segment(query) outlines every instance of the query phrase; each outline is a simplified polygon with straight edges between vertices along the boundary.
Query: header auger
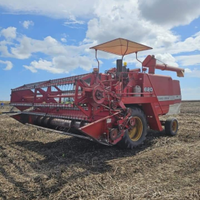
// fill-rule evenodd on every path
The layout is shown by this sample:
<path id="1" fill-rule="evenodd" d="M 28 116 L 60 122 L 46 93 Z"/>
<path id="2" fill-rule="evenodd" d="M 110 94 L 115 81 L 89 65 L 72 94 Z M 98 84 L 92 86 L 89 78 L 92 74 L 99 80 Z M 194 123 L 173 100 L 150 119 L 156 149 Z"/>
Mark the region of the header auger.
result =
<path id="1" fill-rule="evenodd" d="M 141 144 L 145 139 L 147 132 L 147 126 L 151 129 L 160 131 L 163 130 L 162 126 L 165 126 L 165 131 L 171 135 L 176 135 L 178 128 L 178 121 L 175 119 L 170 119 L 166 121 L 159 121 L 159 116 L 174 112 L 178 113 L 180 108 L 181 96 L 179 81 L 175 80 L 168 76 L 155 75 L 155 69 L 168 70 L 177 72 L 177 76 L 183 76 L 184 69 L 171 67 L 164 64 L 162 65 L 157 64 L 154 56 L 147 56 L 142 63 L 142 68 L 134 69 L 128 69 L 126 65 L 123 66 L 123 57 L 128 54 L 132 53 L 136 53 L 137 60 L 137 52 L 150 49 L 150 47 L 120 38 L 92 47 L 95 50 L 97 62 L 97 51 L 100 50 L 123 56 L 122 59 L 118 59 L 116 67 L 108 70 L 104 73 L 99 73 L 99 65 L 91 73 L 75 76 L 23 85 L 12 90 L 11 99 L 11 105 L 19 109 L 20 112 L 11 116 L 15 119 L 24 124 L 30 124 L 34 126 L 64 134 L 91 140 L 110 146 L 118 144 L 126 148 L 133 148 Z"/>

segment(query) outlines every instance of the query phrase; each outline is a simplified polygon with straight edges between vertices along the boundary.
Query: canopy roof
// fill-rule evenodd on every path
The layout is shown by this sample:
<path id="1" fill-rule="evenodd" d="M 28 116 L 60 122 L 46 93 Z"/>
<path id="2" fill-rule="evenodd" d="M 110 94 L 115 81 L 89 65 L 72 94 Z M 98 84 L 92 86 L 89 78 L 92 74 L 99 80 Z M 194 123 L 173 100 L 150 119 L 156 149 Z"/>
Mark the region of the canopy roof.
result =
<path id="1" fill-rule="evenodd" d="M 92 49 L 99 50 L 111 53 L 118 55 L 122 55 L 122 56 L 133 53 L 140 51 L 152 49 L 152 48 L 135 42 L 125 39 L 121 38 L 117 38 L 119 39 L 115 39 L 102 44 L 100 44 L 96 46 L 89 48 Z"/>

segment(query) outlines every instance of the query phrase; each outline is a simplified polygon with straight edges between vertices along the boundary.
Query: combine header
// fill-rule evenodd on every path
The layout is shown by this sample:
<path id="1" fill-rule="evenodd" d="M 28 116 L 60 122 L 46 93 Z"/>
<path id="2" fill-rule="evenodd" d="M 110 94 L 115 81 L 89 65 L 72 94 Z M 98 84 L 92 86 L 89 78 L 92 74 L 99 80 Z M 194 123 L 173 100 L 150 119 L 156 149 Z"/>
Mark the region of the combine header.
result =
<path id="1" fill-rule="evenodd" d="M 176 135 L 178 128 L 178 121 L 175 119 L 170 119 L 166 121 L 160 121 L 159 116 L 179 112 L 181 100 L 181 94 L 179 81 L 175 80 L 168 76 L 159 75 L 155 75 L 155 69 L 167 70 L 176 72 L 179 77 L 184 76 L 184 70 L 180 68 L 172 67 L 165 65 L 157 64 L 155 57 L 149 55 L 142 63 L 141 68 L 135 69 L 128 69 L 125 62 L 123 65 L 123 57 L 128 54 L 136 53 L 136 60 L 138 51 L 151 49 L 150 47 L 120 38 L 90 48 L 95 50 L 97 62 L 97 51 L 100 50 L 122 56 L 122 58 L 117 60 L 116 64 L 116 68 L 112 68 L 103 73 L 99 73 L 99 61 L 98 68 L 94 68 L 92 73 L 75 76 L 23 85 L 12 90 L 11 99 L 11 105 L 19 109 L 20 112 L 11 116 L 15 119 L 24 124 L 30 124 L 34 126 L 64 134 L 86 139 L 110 146 L 117 144 L 126 148 L 133 148 L 141 144 L 145 139 L 147 132 L 147 128 L 159 131 L 163 130 L 162 126 L 165 126 L 166 133 L 170 135 Z"/>

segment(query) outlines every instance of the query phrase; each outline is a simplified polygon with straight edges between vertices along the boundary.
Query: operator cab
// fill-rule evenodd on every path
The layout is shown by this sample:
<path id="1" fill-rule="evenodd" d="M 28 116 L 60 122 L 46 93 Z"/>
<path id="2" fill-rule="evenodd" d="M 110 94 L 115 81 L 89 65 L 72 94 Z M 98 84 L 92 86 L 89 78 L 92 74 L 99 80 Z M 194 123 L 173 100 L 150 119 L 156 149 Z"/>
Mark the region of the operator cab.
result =
<path id="1" fill-rule="evenodd" d="M 120 38 L 118 38 L 96 46 L 91 47 L 90 49 L 95 49 L 95 53 L 98 64 L 98 72 L 99 70 L 99 62 L 97 56 L 97 50 L 99 50 L 117 55 L 122 56 L 122 58 L 121 59 L 117 59 L 116 64 L 116 68 L 118 73 L 121 72 L 127 72 L 128 69 L 126 69 L 127 64 L 125 63 L 123 67 L 123 58 L 124 56 L 132 53 L 136 53 L 136 58 L 138 61 L 137 56 L 137 52 L 147 50 L 153 49 L 152 48 L 145 45 L 134 42 L 126 39 Z"/>
<path id="2" fill-rule="evenodd" d="M 160 64 L 157 64 L 157 60 L 154 55 L 148 55 L 142 63 L 137 57 L 137 52 L 147 50 L 153 49 L 151 47 L 141 44 L 125 39 L 121 38 L 118 38 L 98 45 L 96 46 L 91 47 L 90 49 L 95 49 L 95 53 L 96 59 L 98 63 L 98 69 L 95 70 L 99 72 L 99 61 L 97 57 L 97 50 L 99 50 L 117 55 L 122 56 L 122 58 L 117 60 L 116 64 L 117 74 L 121 73 L 122 72 L 128 72 L 126 68 L 126 65 L 122 65 L 124 56 L 129 54 L 134 53 L 136 54 L 136 60 L 141 63 L 142 67 L 142 72 L 145 72 L 149 67 L 148 73 L 151 74 L 155 74 L 155 69 L 165 70 L 169 71 L 173 71 L 176 72 L 178 77 L 184 77 L 184 69 L 171 66 L 168 66 L 168 65 L 164 63 Z"/>

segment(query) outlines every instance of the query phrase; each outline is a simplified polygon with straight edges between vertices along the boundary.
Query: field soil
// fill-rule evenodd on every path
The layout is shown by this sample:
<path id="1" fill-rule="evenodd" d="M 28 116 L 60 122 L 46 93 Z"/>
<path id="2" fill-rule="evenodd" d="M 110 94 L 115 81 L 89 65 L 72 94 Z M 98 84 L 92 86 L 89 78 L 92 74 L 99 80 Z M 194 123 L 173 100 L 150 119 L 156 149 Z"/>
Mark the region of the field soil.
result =
<path id="1" fill-rule="evenodd" d="M 53 199 L 57 200 L 62 199 L 68 200 L 73 199 L 105 200 L 154 199 L 166 200 L 175 199 L 180 200 L 188 199 L 195 200 L 200 200 L 200 102 L 183 102 L 181 108 L 181 113 L 175 117 L 179 120 L 179 131 L 177 136 L 173 137 L 166 136 L 164 132 L 157 132 L 149 131 L 146 142 L 140 147 L 133 150 L 122 150 L 115 147 L 106 147 L 90 141 L 78 139 L 73 137 L 64 136 L 23 125 L 6 115 L 0 115 L 0 199 L 4 200 L 11 199 Z M 4 111 L 8 109 L 6 107 L 0 111 Z"/>

